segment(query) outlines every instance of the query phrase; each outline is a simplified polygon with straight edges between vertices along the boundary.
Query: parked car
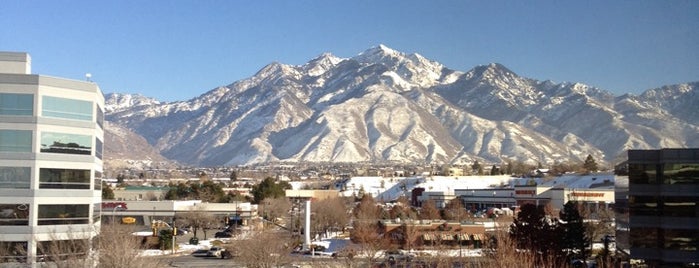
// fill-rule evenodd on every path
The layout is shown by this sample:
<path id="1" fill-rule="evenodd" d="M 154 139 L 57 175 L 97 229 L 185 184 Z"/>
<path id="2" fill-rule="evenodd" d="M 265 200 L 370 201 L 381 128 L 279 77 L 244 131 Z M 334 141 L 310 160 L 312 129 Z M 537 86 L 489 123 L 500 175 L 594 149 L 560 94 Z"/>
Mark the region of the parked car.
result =
<path id="1" fill-rule="evenodd" d="M 208 250 L 202 249 L 198 250 L 197 250 L 192 253 L 192 256 L 199 257 L 204 257 L 208 256 Z"/>
<path id="2" fill-rule="evenodd" d="M 225 250 L 225 248 L 217 247 L 213 247 L 208 250 L 207 255 L 209 257 L 222 257 L 222 254 Z"/>
<path id="3" fill-rule="evenodd" d="M 216 232 L 214 236 L 216 238 L 228 238 L 232 237 L 232 233 L 231 232 L 223 231 L 219 231 L 221 232 Z"/>
<path id="4" fill-rule="evenodd" d="M 401 250 L 390 250 L 385 252 L 386 260 L 390 262 L 399 262 L 410 261 L 415 258 L 415 254 Z"/>

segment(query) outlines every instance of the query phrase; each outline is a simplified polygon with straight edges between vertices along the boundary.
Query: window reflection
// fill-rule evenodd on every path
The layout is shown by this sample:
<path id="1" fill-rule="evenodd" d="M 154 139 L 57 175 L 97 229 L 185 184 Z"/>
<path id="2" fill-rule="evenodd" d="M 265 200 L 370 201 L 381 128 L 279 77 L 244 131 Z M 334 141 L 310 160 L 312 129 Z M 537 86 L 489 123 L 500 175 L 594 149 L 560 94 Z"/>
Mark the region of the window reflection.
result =
<path id="1" fill-rule="evenodd" d="M 685 251 L 697 251 L 699 233 L 695 230 L 687 230 L 665 229 L 664 232 L 664 248 L 669 249 Z"/>
<path id="2" fill-rule="evenodd" d="M 656 197 L 652 196 L 629 196 L 629 214 L 632 216 L 657 216 L 659 211 L 658 210 L 658 201 Z"/>
<path id="3" fill-rule="evenodd" d="M 77 204 L 79 205 L 38 205 L 38 225 L 52 225 L 75 224 L 89 224 L 89 205 Z"/>
<path id="4" fill-rule="evenodd" d="M 87 101 L 68 99 L 48 96 L 42 96 L 42 116 L 87 121 L 92 121 L 93 108 L 92 102 Z"/>
<path id="5" fill-rule="evenodd" d="M 28 167 L 0 167 L 0 188 L 11 189 L 30 189 L 31 173 L 31 169 Z"/>
<path id="6" fill-rule="evenodd" d="M 0 130 L 0 152 L 31 152 L 32 146 L 32 131 L 28 130 Z"/>
<path id="7" fill-rule="evenodd" d="M 629 164 L 629 182 L 633 184 L 653 184 L 657 183 L 657 165 L 637 164 Z"/>
<path id="8" fill-rule="evenodd" d="M 0 225 L 24 225 L 24 226 L 28 225 L 29 209 L 29 204 L 0 204 Z"/>
<path id="9" fill-rule="evenodd" d="M 48 153 L 80 154 L 85 155 L 90 155 L 91 151 L 92 141 L 91 136 L 85 135 L 70 134 L 64 133 L 42 132 L 41 137 L 41 152 Z"/>
<path id="10" fill-rule="evenodd" d="M 699 164 L 667 164 L 664 166 L 663 179 L 663 184 L 694 184 L 699 183 Z"/>
<path id="11" fill-rule="evenodd" d="M 90 189 L 90 170 L 62 169 L 58 169 L 40 168 L 40 184 L 39 188 L 44 189 Z"/>
<path id="12" fill-rule="evenodd" d="M 0 115 L 12 115 L 33 116 L 33 95 L 31 94 L 0 93 Z"/>

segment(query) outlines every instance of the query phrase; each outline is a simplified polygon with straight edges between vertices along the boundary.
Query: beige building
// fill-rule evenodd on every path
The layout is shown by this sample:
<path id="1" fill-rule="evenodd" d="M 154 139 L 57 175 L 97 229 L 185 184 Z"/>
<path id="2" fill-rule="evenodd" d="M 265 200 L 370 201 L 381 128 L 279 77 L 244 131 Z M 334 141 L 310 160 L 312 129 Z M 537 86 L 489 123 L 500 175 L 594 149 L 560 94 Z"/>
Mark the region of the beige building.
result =
<path id="1" fill-rule="evenodd" d="M 100 226 L 100 217 L 104 111 L 104 98 L 100 89 L 95 83 L 40 75 L 31 74 L 31 57 L 26 53 L 0 52 L 0 249 L 8 249 L 0 257 L 0 266 L 5 266 L 12 262 L 23 262 L 22 267 L 38 267 L 43 260 L 58 256 L 72 255 L 85 258 L 90 263 L 92 239 L 97 236 Z M 81 245 L 75 249 L 54 249 L 50 246 L 57 242 Z"/>

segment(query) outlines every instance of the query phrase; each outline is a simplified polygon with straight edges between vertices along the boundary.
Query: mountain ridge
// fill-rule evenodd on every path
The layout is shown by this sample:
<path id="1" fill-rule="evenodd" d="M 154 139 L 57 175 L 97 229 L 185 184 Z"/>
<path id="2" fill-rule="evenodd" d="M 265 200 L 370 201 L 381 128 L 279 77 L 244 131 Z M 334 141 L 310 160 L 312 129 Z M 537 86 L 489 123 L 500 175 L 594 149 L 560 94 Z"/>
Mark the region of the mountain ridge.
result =
<path id="1" fill-rule="evenodd" d="M 611 161 L 626 149 L 699 146 L 699 113 L 693 108 L 699 105 L 696 82 L 668 86 L 649 90 L 638 96 L 631 94 L 616 96 L 604 90 L 577 83 L 557 83 L 521 77 L 498 62 L 477 66 L 465 72 L 450 69 L 416 53 L 408 54 L 380 45 L 350 58 L 340 58 L 326 52 L 302 65 L 269 64 L 252 76 L 209 91 L 189 100 L 165 103 L 138 95 L 107 94 L 106 119 L 141 135 L 164 156 L 190 165 L 233 165 L 275 161 L 304 162 L 376 162 L 389 161 L 427 163 L 468 163 L 476 160 L 497 163 L 511 160 L 535 163 L 548 163 L 582 159 L 590 154 L 603 161 Z M 672 97 L 684 93 L 682 98 Z"/>

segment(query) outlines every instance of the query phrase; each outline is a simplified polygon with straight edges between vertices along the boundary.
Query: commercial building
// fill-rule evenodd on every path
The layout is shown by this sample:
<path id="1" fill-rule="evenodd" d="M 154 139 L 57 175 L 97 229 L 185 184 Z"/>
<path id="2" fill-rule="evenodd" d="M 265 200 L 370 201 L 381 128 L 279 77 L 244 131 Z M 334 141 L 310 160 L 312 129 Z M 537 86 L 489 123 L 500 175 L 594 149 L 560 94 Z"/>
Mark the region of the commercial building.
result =
<path id="1" fill-rule="evenodd" d="M 189 223 L 183 220 L 194 216 L 199 217 L 206 217 L 211 221 L 207 224 L 212 228 L 222 228 L 226 226 L 227 221 L 235 221 L 235 224 L 242 225 L 248 225 L 249 221 L 258 216 L 257 206 L 247 202 L 221 203 L 206 203 L 199 200 L 193 200 L 179 201 L 175 200 L 153 201 L 127 200 L 122 201 L 114 200 L 106 200 L 101 203 L 102 211 L 102 221 L 106 224 L 131 224 L 149 226 L 156 221 L 160 221 L 168 223 L 175 221 L 176 226 L 181 227 L 189 227 Z"/>
<path id="2" fill-rule="evenodd" d="M 569 201 L 575 201 L 592 213 L 601 208 L 607 209 L 615 200 L 614 186 L 615 176 L 609 173 L 595 173 L 591 174 L 571 174 L 550 178 L 513 178 L 508 185 L 495 185 L 491 187 L 464 189 L 431 190 L 427 191 L 421 188 L 413 190 L 418 205 L 427 200 L 433 200 L 438 208 L 442 208 L 454 198 L 459 198 L 466 209 L 473 211 L 480 211 L 492 208 L 498 209 L 515 207 L 528 203 L 550 207 L 554 211 L 560 210 Z"/>
<path id="3" fill-rule="evenodd" d="M 26 53 L 0 52 L 0 254 L 0 266 L 13 262 L 26 262 L 28 266 L 37 266 L 36 261 L 60 259 L 72 255 L 87 259 L 91 255 L 92 241 L 99 231 L 101 194 L 104 98 L 100 89 L 95 83 L 31 74 L 31 57 Z M 73 247 L 50 247 L 57 243 L 70 243 Z"/>
<path id="4" fill-rule="evenodd" d="M 696 266 L 699 262 L 698 246 L 699 242 L 699 207 L 697 203 L 699 199 L 699 149 L 689 149 L 628 150 L 628 233 L 623 229 L 618 230 L 620 236 L 628 235 L 628 242 L 617 245 L 622 252 L 630 252 L 631 260 L 641 260 L 646 264 L 652 267 L 679 267 Z M 625 216 L 619 219 L 626 220 Z M 628 249 L 622 248 L 628 245 Z"/>

